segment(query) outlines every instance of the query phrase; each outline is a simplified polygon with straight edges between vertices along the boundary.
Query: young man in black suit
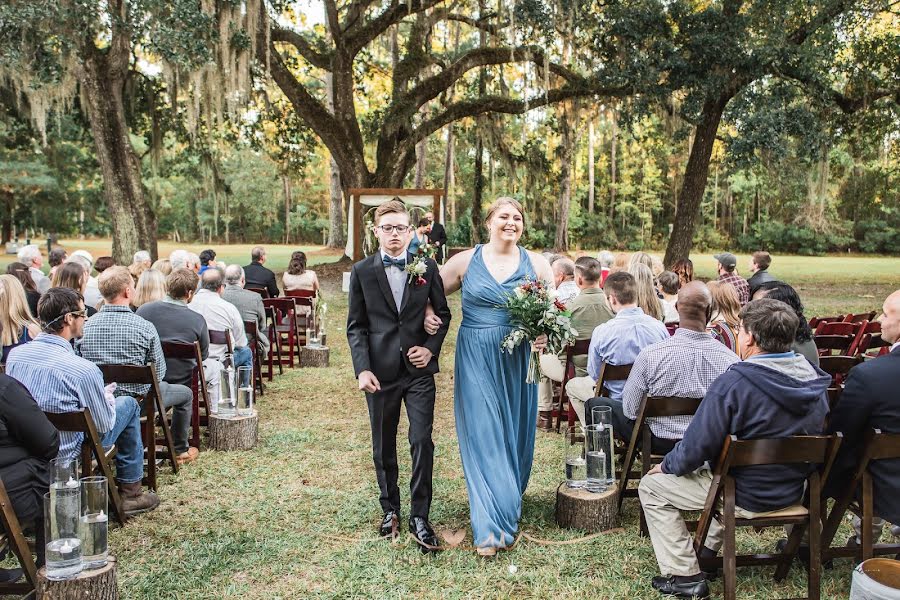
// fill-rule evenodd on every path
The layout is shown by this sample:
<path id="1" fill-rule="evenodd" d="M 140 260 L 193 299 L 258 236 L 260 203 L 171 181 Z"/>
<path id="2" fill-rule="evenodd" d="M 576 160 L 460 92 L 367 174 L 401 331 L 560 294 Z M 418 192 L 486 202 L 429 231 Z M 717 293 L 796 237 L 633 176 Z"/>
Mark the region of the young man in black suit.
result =
<path id="1" fill-rule="evenodd" d="M 444 255 L 444 248 L 447 242 L 447 237 L 445 228 L 441 223 L 435 220 L 433 212 L 429 212 L 424 215 L 431 223 L 430 229 L 427 234 L 429 243 L 434 244 L 437 248 L 436 260 L 439 264 L 443 262 Z"/>
<path id="2" fill-rule="evenodd" d="M 412 461 L 410 530 L 420 543 L 423 553 L 440 545 L 428 521 L 431 501 L 434 445 L 431 438 L 435 397 L 434 374 L 438 372 L 438 355 L 448 329 L 450 314 L 437 264 L 431 259 L 414 257 L 407 252 L 410 235 L 409 215 L 403 203 L 396 199 L 383 204 L 376 210 L 374 232 L 380 243 L 380 251 L 353 265 L 350 283 L 347 335 L 359 388 L 366 393 L 372 434 L 373 456 L 384 514 L 379 530 L 381 536 L 397 536 L 400 519 L 400 499 L 396 439 L 402 400 L 406 405 Z M 429 302 L 443 323 L 433 336 L 424 330 L 425 309 Z M 406 270 L 417 265 L 425 267 L 424 273 L 411 273 Z"/>

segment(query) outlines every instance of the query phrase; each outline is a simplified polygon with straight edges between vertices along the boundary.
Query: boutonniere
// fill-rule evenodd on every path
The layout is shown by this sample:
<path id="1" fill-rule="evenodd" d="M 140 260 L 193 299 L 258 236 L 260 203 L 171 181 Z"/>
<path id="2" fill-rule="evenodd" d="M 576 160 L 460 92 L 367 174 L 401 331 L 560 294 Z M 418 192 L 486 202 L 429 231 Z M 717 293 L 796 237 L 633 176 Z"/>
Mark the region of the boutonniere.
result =
<path id="1" fill-rule="evenodd" d="M 424 285 L 426 281 L 423 276 L 427 271 L 427 265 L 424 255 L 417 254 L 413 258 L 405 267 L 405 271 L 408 275 L 408 284 L 414 281 L 416 286 Z"/>

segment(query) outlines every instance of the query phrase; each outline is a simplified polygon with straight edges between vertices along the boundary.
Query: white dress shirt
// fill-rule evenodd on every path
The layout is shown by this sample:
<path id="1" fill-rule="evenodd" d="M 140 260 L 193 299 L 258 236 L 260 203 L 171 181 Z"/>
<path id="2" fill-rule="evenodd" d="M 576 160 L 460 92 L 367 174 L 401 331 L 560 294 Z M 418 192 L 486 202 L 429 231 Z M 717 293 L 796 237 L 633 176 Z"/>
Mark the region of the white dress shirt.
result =
<path id="1" fill-rule="evenodd" d="M 384 268 L 398 312 L 401 308 L 404 289 L 408 275 L 405 271 L 392 265 Z M 397 259 L 401 258 L 406 259 L 407 255 L 405 251 L 398 257 L 389 256 L 382 248 L 381 252 L 382 260 L 386 257 L 393 259 Z"/>
<path id="2" fill-rule="evenodd" d="M 203 316 L 206 321 L 209 330 L 218 331 L 226 330 L 230 332 L 234 348 L 246 347 L 248 344 L 241 315 L 235 306 L 221 297 L 218 293 L 204 289 L 200 289 L 188 305 L 193 310 Z M 227 350 L 223 344 L 209 344 L 209 356 L 219 359 L 223 358 Z"/>
<path id="3" fill-rule="evenodd" d="M 580 290 L 574 281 L 563 281 L 557 289 L 558 298 L 563 304 L 567 304 L 579 294 Z"/>

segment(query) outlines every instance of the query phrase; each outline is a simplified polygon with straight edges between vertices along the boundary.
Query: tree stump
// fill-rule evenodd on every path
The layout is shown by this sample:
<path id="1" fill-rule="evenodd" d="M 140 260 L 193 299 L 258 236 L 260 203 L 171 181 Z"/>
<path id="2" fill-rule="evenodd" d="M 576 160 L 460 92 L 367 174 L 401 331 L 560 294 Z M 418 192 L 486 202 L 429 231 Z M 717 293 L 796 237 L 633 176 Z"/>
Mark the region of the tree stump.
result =
<path id="1" fill-rule="evenodd" d="M 599 532 L 615 528 L 618 524 L 618 502 L 617 485 L 614 483 L 601 493 L 592 493 L 583 488 L 568 488 L 564 482 L 557 488 L 555 516 L 558 527 L 579 529 L 591 532 Z"/>
<path id="2" fill-rule="evenodd" d="M 98 569 L 82 571 L 79 575 L 71 579 L 59 581 L 49 580 L 46 575 L 46 568 L 42 568 L 38 571 L 37 582 L 37 600 L 118 600 L 119 596 L 117 587 L 116 568 L 116 561 L 114 557 L 110 556 L 106 565 Z"/>
<path id="3" fill-rule="evenodd" d="M 300 357 L 300 367 L 329 367 L 329 348 L 324 346 L 322 347 L 316 348 L 305 346 L 301 346 Z"/>
<path id="4" fill-rule="evenodd" d="M 208 428 L 210 449 L 219 451 L 250 450 L 256 446 L 258 439 L 258 413 L 254 410 L 252 416 L 237 416 L 224 418 L 216 414 L 210 414 Z"/>

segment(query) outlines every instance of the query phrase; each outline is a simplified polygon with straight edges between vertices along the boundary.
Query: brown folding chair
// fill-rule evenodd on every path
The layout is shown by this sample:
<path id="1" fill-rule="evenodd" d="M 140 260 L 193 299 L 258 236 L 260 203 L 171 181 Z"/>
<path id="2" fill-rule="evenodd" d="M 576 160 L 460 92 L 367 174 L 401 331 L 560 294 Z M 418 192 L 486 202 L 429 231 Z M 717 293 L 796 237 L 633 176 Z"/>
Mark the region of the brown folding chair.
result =
<path id="1" fill-rule="evenodd" d="M 559 401 L 556 408 L 551 410 L 551 420 L 555 414 L 557 419 L 556 426 L 556 432 L 560 433 L 562 414 L 565 409 L 569 427 L 573 427 L 576 416 L 574 410 L 571 406 L 566 389 L 566 384 L 576 376 L 576 372 L 574 362 L 575 357 L 585 355 L 589 352 L 590 339 L 577 340 L 566 348 L 566 360 L 564 368 L 564 375 L 560 387 Z"/>
<path id="2" fill-rule="evenodd" d="M 270 297 L 268 292 L 266 288 L 252 287 L 245 287 L 246 290 L 254 292 L 260 295 L 263 299 L 267 299 Z"/>
<path id="3" fill-rule="evenodd" d="M 844 320 L 844 315 L 835 315 L 837 316 L 821 317 L 812 317 L 809 321 L 810 328 L 814 330 L 818 327 L 817 326 L 823 323 L 840 322 Z"/>
<path id="4" fill-rule="evenodd" d="M 104 364 L 98 365 L 104 377 L 104 383 L 148 385 L 148 390 L 144 395 L 130 394 L 140 403 L 143 421 L 142 436 L 147 452 L 147 475 L 143 483 L 152 490 L 157 491 L 157 470 L 156 457 L 158 444 L 162 443 L 171 463 L 173 474 L 178 472 L 175 449 L 167 414 L 159 389 L 156 368 L 151 362 L 144 366 L 134 365 L 114 365 Z M 164 438 L 156 439 L 156 418 L 158 414 Z"/>
<path id="5" fill-rule="evenodd" d="M 259 339 L 256 321 L 249 321 L 244 321 L 245 331 L 248 339 L 248 343 L 251 347 L 252 357 L 254 386 L 258 391 L 260 395 L 264 394 L 264 386 L 262 376 L 262 362 L 259 347 Z"/>
<path id="6" fill-rule="evenodd" d="M 307 290 L 285 290 L 285 297 L 308 298 L 315 298 L 317 295 L 317 291 Z"/>
<path id="7" fill-rule="evenodd" d="M 832 356 L 823 356 L 819 357 L 820 365 L 821 369 L 832 376 L 833 380 L 832 387 L 836 387 L 841 388 L 845 380 L 851 369 L 862 362 L 864 360 L 859 356 L 830 355 Z"/>
<path id="8" fill-rule="evenodd" d="M 0 480 L 0 520 L 8 538 L 10 548 L 16 556 L 23 570 L 26 580 L 22 582 L 14 582 L 0 583 L 0 596 L 15 595 L 23 595 L 23 598 L 29 599 L 34 598 L 37 580 L 37 569 L 27 541 L 4 485 Z"/>
<path id="9" fill-rule="evenodd" d="M 227 353 L 233 355 L 234 349 L 230 331 L 226 330 L 221 331 L 217 330 L 209 330 L 210 344 L 225 345 L 227 350 Z"/>
<path id="10" fill-rule="evenodd" d="M 870 311 L 870 312 L 858 314 L 849 314 L 844 317 L 843 321 L 849 323 L 859 323 L 865 321 L 872 321 L 876 315 L 876 311 Z"/>
<path id="11" fill-rule="evenodd" d="M 276 316 L 273 307 L 264 307 L 266 315 L 266 325 L 270 342 L 269 352 L 266 358 L 267 370 L 267 379 L 271 382 L 274 376 L 274 364 L 277 364 L 279 369 L 279 375 L 283 374 L 281 347 L 278 341 L 278 335 L 276 329 Z"/>
<path id="12" fill-rule="evenodd" d="M 298 341 L 298 345 L 303 346 L 306 342 L 306 329 L 309 317 L 315 309 L 315 302 L 317 298 L 317 292 L 306 290 L 290 290 L 285 292 L 285 297 L 294 299 L 296 310 L 296 320 Z M 309 311 L 304 311 L 299 307 L 308 307 Z"/>
<path id="13" fill-rule="evenodd" d="M 634 364 L 618 365 L 611 365 L 604 362 L 601 366 L 600 374 L 595 389 L 595 397 L 604 396 L 603 392 L 607 389 L 605 384 L 610 381 L 626 381 Z"/>
<path id="14" fill-rule="evenodd" d="M 736 566 L 776 565 L 775 580 L 780 581 L 785 578 L 796 555 L 805 529 L 809 528 L 810 558 L 808 569 L 808 598 L 817 600 L 820 596 L 822 511 L 821 506 L 821 482 L 827 478 L 841 442 L 841 433 L 829 436 L 795 436 L 771 439 L 739 440 L 733 435 L 727 436 L 713 475 L 713 480 L 695 532 L 694 547 L 698 553 L 703 547 L 713 518 L 719 517 L 724 529 L 723 557 L 699 559 L 701 568 L 706 571 L 722 568 L 724 572 L 724 596 L 726 600 L 734 600 L 736 596 Z M 814 467 L 807 479 L 807 495 L 801 503 L 751 519 L 735 518 L 735 481 L 730 472 L 732 468 L 753 466 L 807 464 Z M 737 555 L 735 543 L 736 527 L 762 527 L 791 525 L 792 529 L 786 546 L 781 554 Z"/>
<path id="15" fill-rule="evenodd" d="M 96 428 L 95 423 L 89 410 L 85 408 L 80 411 L 64 413 L 44 413 L 53 426 L 59 431 L 83 433 L 84 437 L 81 445 L 80 456 L 83 477 L 87 477 L 96 473 L 107 478 L 109 495 L 111 507 L 120 524 L 124 524 L 127 518 L 112 470 L 112 464 L 117 452 L 115 444 L 108 449 L 102 446 L 102 438 Z"/>
<path id="16" fill-rule="evenodd" d="M 276 336 L 271 341 L 281 346 L 286 344 L 288 351 L 288 366 L 293 369 L 295 365 L 295 349 L 298 356 L 301 343 L 298 335 L 297 312 L 295 298 L 263 299 L 264 306 L 272 308 L 275 315 L 274 329 Z M 284 362 L 283 356 L 280 364 Z"/>
<path id="17" fill-rule="evenodd" d="M 857 338 L 850 350 L 848 354 L 852 356 L 860 356 L 865 359 L 872 358 L 888 352 L 891 345 L 891 343 L 883 339 L 881 335 L 881 323 L 878 321 L 870 321 L 861 329 Z M 869 350 L 875 350 L 875 354 L 869 354 Z"/>
<path id="18" fill-rule="evenodd" d="M 871 474 L 869 470 L 872 461 L 892 459 L 900 459 L 900 433 L 885 433 L 878 429 L 872 429 L 867 433 L 863 451 L 852 478 L 843 488 L 844 492 L 835 502 L 824 526 L 822 534 L 823 562 L 838 557 L 854 557 L 859 563 L 876 555 L 894 555 L 900 552 L 900 544 L 873 544 L 872 523 L 874 518 L 873 505 L 874 494 Z M 844 515 L 849 510 L 861 517 L 861 544 L 854 546 L 846 546 L 830 547 L 833 541 Z M 857 501 L 857 491 L 861 492 L 861 501 Z"/>
<path id="19" fill-rule="evenodd" d="M 628 483 L 633 478 L 642 477 L 648 473 L 654 463 L 661 461 L 662 457 L 653 455 L 651 445 L 652 433 L 647 419 L 677 416 L 694 416 L 703 399 L 676 397 L 645 397 L 638 412 L 621 471 L 619 475 L 619 488 L 618 509 L 621 513 L 624 497 L 634 498 L 638 496 L 637 489 L 628 489 Z M 641 470 L 639 474 L 631 471 L 636 457 L 638 444 L 640 444 L 641 462 Z M 639 504 L 640 516 L 640 529 L 642 534 L 647 534 L 646 521 L 642 507 Z"/>
<path id="20" fill-rule="evenodd" d="M 839 355 L 848 355 L 850 349 L 854 342 L 861 327 L 860 323 L 832 322 L 826 322 L 818 325 L 815 331 L 813 338 L 821 357 L 834 354 Z"/>
<path id="21" fill-rule="evenodd" d="M 209 404 L 208 391 L 202 364 L 202 354 L 199 342 L 195 341 L 191 343 L 170 341 L 162 342 L 163 355 L 168 359 L 193 360 L 194 364 L 191 375 L 192 407 L 191 427 L 192 429 L 190 445 L 196 448 L 200 448 L 200 426 L 208 426 Z M 206 414 L 201 416 L 200 411 L 201 406 Z"/>

